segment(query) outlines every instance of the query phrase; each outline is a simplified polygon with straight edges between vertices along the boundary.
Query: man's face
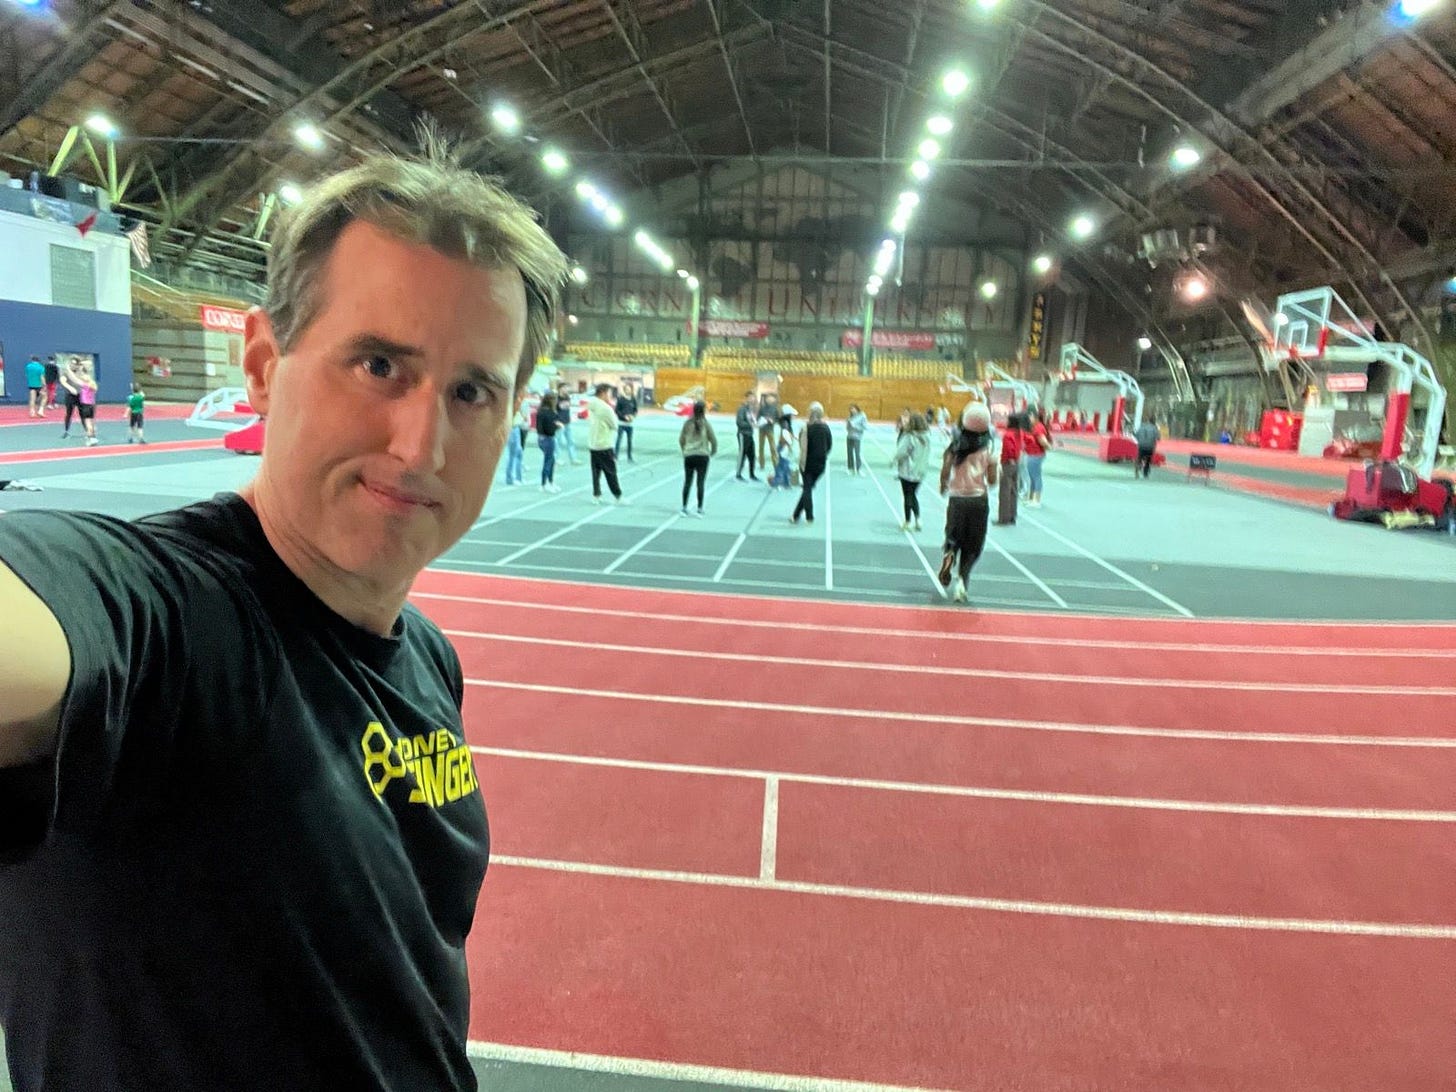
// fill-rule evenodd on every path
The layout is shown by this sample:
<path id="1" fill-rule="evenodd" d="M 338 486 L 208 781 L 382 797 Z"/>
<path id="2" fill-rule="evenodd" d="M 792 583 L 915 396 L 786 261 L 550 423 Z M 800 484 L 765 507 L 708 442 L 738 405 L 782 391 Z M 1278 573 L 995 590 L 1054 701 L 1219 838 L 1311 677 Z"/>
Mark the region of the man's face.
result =
<path id="1" fill-rule="evenodd" d="M 419 244 L 405 242 L 368 223 L 354 222 L 341 233 L 324 270 L 320 311 L 285 356 L 280 352 L 267 317 L 256 309 L 248 317 L 245 354 L 250 400 L 267 418 L 268 435 L 257 487 L 257 499 L 297 547 L 338 570 L 388 586 L 407 581 L 460 538 L 481 512 L 519 400 L 515 388 L 525 335 L 526 306 L 523 282 L 517 270 L 484 270 Z"/>

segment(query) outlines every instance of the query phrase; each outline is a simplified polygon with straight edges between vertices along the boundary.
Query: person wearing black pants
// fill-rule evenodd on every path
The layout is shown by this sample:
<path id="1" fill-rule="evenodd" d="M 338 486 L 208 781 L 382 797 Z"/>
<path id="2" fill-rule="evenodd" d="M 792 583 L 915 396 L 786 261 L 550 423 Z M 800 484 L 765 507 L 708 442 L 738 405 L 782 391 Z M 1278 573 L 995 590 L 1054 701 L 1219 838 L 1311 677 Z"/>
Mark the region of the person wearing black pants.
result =
<path id="1" fill-rule="evenodd" d="M 821 403 L 815 402 L 809 406 L 809 421 L 800 437 L 800 467 L 802 479 L 802 492 L 790 521 L 796 525 L 801 515 L 810 523 L 814 522 L 813 491 L 817 482 L 826 470 L 829 453 L 832 447 L 832 433 L 824 418 L 824 409 Z"/>
<path id="2" fill-rule="evenodd" d="M 967 584 L 972 569 L 984 549 L 989 519 L 989 488 L 998 484 L 998 470 L 990 440 L 991 418 L 985 405 L 973 402 L 962 414 L 961 430 L 944 455 L 940 477 L 940 492 L 948 497 L 944 551 L 938 579 L 943 587 L 950 587 L 953 571 L 957 576 L 952 597 L 955 602 L 967 602 Z"/>
<path id="3" fill-rule="evenodd" d="M 757 399 L 754 391 L 747 391 L 737 412 L 735 420 L 739 450 L 739 457 L 736 472 L 736 480 L 743 480 L 744 463 L 747 463 L 749 478 L 754 481 L 758 480 L 755 470 L 754 435 L 755 428 L 754 423 L 757 410 Z"/>
<path id="4" fill-rule="evenodd" d="M 906 428 L 897 440 L 895 459 L 896 472 L 902 488 L 904 518 L 900 530 L 921 529 L 920 507 L 918 499 L 918 489 L 926 474 L 929 463 L 930 435 L 926 418 L 919 414 L 913 414 Z"/>
<path id="5" fill-rule="evenodd" d="M 68 437 L 73 416 L 79 412 L 80 404 L 80 391 L 77 361 L 73 359 L 65 364 L 60 376 L 60 381 L 63 388 L 64 413 L 63 438 Z"/>
<path id="6" fill-rule="evenodd" d="M 633 462 L 633 423 L 638 412 L 638 407 L 631 384 L 626 384 L 615 402 L 615 411 L 618 422 L 614 453 L 619 456 L 625 439 L 626 457 L 628 462 Z"/>
<path id="7" fill-rule="evenodd" d="M 1153 418 L 1149 415 L 1133 433 L 1138 447 L 1134 476 L 1149 477 L 1159 439 L 1161 434 Z"/>
<path id="8" fill-rule="evenodd" d="M 681 430 L 679 442 L 684 458 L 685 473 L 682 494 L 682 514 L 701 518 L 703 513 L 705 481 L 710 457 L 717 453 L 717 440 L 711 425 L 706 419 L 706 403 L 700 400 L 695 402 L 691 419 L 686 422 Z M 688 509 L 688 500 L 694 480 L 696 480 L 697 508 L 695 512 Z"/>
<path id="9" fill-rule="evenodd" d="M 609 384 L 601 383 L 596 386 L 593 398 L 588 401 L 588 441 L 593 491 L 593 503 L 602 504 L 601 479 L 605 476 L 608 488 L 618 504 L 626 504 L 618 481 L 616 460 L 613 445 L 618 427 L 618 418 L 610 401 L 611 389 Z"/>

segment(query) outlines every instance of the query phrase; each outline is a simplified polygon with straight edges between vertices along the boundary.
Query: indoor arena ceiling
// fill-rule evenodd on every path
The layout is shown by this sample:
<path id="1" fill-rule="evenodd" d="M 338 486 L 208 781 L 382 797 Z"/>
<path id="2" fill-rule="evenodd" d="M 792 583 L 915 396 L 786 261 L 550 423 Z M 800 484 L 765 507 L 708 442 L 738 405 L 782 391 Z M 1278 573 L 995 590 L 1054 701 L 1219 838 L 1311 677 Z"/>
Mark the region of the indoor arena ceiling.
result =
<path id="1" fill-rule="evenodd" d="M 0 0 L 0 99 L 0 168 L 16 174 L 50 166 L 71 127 L 98 111 L 112 119 L 123 209 L 154 224 L 153 249 L 160 257 L 248 275 L 262 263 L 266 221 L 281 182 L 307 178 L 371 149 L 412 147 L 416 122 L 431 117 L 476 165 L 501 174 L 537 202 L 550 203 L 555 182 L 539 169 L 540 144 L 498 132 L 489 113 L 499 101 L 515 106 L 529 135 L 549 140 L 640 208 L 663 182 L 753 164 L 799 163 L 867 171 L 878 195 L 898 190 L 945 68 L 958 62 L 974 77 L 932 185 L 941 231 L 952 239 L 955 208 L 994 205 L 1028 224 L 1028 247 L 1055 247 L 1092 279 L 1149 294 L 1157 275 L 1139 254 L 1145 234 L 1213 227 L 1219 244 L 1205 259 L 1231 294 L 1271 296 L 1284 287 L 1336 282 L 1385 322 L 1403 326 L 1451 276 L 1456 189 L 1456 5 L 1447 0 L 1421 19 L 1402 18 L 1402 0 L 558 0 L 471 2 L 371 0 Z M 99 182 L 111 170 L 99 138 L 66 169 Z M 1100 223 L 1095 238 L 1078 246 L 1067 240 L 1068 220 L 1085 211 Z M 323 132 L 322 150 L 301 148 L 293 130 L 306 121 Z M 1198 164 L 1175 171 L 1168 157 L 1181 144 L 1200 154 Z"/>

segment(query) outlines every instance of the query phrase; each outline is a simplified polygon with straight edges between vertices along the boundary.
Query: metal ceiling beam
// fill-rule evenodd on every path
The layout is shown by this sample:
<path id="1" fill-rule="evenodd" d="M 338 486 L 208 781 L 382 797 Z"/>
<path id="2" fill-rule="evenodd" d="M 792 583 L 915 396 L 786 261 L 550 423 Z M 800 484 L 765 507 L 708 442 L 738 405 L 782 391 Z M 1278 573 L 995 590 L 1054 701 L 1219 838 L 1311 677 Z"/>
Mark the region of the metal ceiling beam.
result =
<path id="1" fill-rule="evenodd" d="M 684 148 L 692 157 L 695 168 L 700 168 L 701 164 L 696 153 L 682 135 L 681 127 L 673 109 L 667 100 L 665 93 L 644 65 L 641 52 L 619 17 L 611 0 L 600 0 L 601 5 L 607 13 L 611 22 L 635 66 L 667 120 L 670 128 Z M 632 14 L 629 4 L 628 17 L 632 22 L 636 37 L 645 44 L 645 40 L 640 23 Z"/>
<path id="2" fill-rule="evenodd" d="M 1146 79 L 1138 80 L 1126 76 L 1041 29 L 1028 30 L 1050 46 L 1100 72 L 1111 73 L 1115 79 L 1175 123 L 1199 132 L 1236 165 L 1239 161 L 1230 148 L 1252 157 L 1279 162 L 1270 150 L 1255 136 L 1152 61 L 1040 0 L 1023 0 L 1027 7 L 1062 23 L 1132 65 Z M 1287 188 L 1304 204 L 1304 210 L 1291 206 L 1261 181 L 1244 171 L 1242 176 L 1280 216 L 1284 217 L 1334 268 L 1344 268 L 1357 303 L 1388 326 L 1395 326 L 1390 314 L 1375 305 L 1358 277 L 1367 277 L 1382 284 L 1394 300 L 1397 308 L 1412 324 L 1428 351 L 1435 352 L 1425 322 L 1401 290 L 1384 272 L 1377 258 L 1309 188 L 1293 178 Z M 1197 123 L 1148 86 L 1156 81 L 1189 102 L 1201 115 Z M 1304 220 L 1309 212 L 1328 234 L 1322 240 Z M 1351 252 L 1342 258 L 1329 248 L 1336 238 Z M 1021 18 L 1012 12 L 1008 17 Z"/>
<path id="3" fill-rule="evenodd" d="M 22 120 L 40 110 L 51 97 L 80 72 L 94 58 L 102 43 L 96 41 L 109 19 L 120 9 L 126 6 L 125 0 L 113 0 L 107 3 L 78 4 L 78 11 L 84 15 L 79 24 L 68 30 L 64 43 L 33 72 L 18 80 L 19 92 L 0 112 L 0 137 L 6 135 Z"/>
<path id="4" fill-rule="evenodd" d="M 1090 89 L 1073 110 L 1065 123 L 1069 129 L 1075 127 L 1086 113 L 1098 104 L 1113 83 L 1112 79 L 1103 75 L 1099 75 Z M 1181 12 L 1188 0 L 1167 0 L 1157 12 L 1151 26 L 1146 28 L 1140 26 L 1135 29 L 1135 33 L 1151 38 L 1156 38 L 1169 21 Z"/>
<path id="5" fill-rule="evenodd" d="M 1334 21 L 1297 46 L 1283 50 L 1284 60 L 1247 85 L 1244 91 L 1227 104 L 1225 112 L 1245 126 L 1255 127 L 1301 97 L 1386 44 L 1392 36 L 1389 6 L 1364 4 Z"/>
<path id="6" fill-rule="evenodd" d="M 712 20 L 715 38 L 723 61 L 740 119 L 749 145 L 750 153 L 756 154 L 756 150 L 754 138 L 731 58 L 723 32 L 720 15 L 718 8 L 722 0 L 707 0 L 706 6 Z"/>
<path id="7" fill-rule="evenodd" d="M 824 45 L 823 66 L 824 92 L 824 137 L 825 143 L 824 150 L 827 155 L 831 153 L 832 116 L 831 73 L 832 68 L 831 49 L 832 26 L 831 19 L 831 0 L 823 0 Z"/>

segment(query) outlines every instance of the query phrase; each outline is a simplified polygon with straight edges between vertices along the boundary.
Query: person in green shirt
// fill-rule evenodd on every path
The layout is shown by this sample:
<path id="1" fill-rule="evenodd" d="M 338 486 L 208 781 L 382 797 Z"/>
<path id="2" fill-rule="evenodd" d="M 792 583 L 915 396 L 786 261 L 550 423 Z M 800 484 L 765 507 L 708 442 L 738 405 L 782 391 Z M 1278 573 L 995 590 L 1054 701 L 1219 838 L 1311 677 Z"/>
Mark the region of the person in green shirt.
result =
<path id="1" fill-rule="evenodd" d="M 129 420 L 129 434 L 128 443 L 148 443 L 143 436 L 145 395 L 138 384 L 133 383 L 127 401 Z"/>

